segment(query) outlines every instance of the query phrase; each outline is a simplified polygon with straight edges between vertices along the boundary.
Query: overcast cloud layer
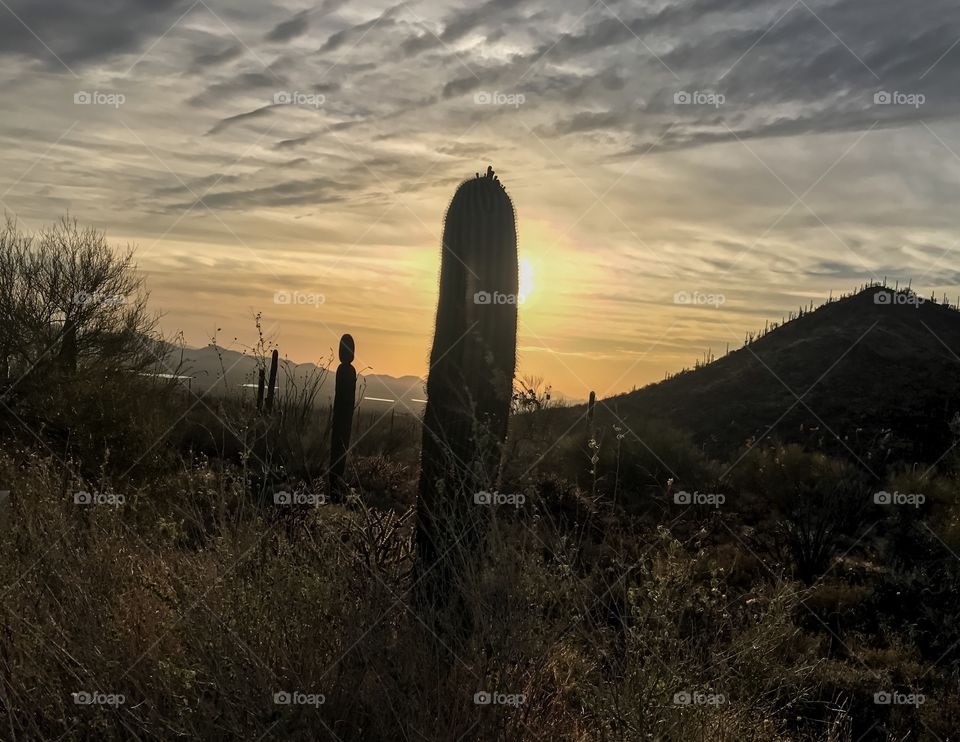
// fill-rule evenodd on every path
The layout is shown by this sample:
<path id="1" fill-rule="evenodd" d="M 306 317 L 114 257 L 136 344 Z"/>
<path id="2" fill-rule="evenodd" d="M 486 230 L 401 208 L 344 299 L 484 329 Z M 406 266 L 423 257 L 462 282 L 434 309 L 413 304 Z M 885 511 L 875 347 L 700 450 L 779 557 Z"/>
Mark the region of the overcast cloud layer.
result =
<path id="1" fill-rule="evenodd" d="M 875 278 L 908 280 L 925 292 L 958 294 L 956 196 L 960 170 L 960 93 L 960 8 L 955 2 L 687 0 L 655 3 L 488 0 L 484 2 L 272 2 L 8 0 L 0 10 L 0 205 L 31 228 L 67 212 L 104 229 L 115 242 L 135 242 L 165 326 L 199 345 L 221 327 L 221 339 L 252 339 L 251 311 L 262 310 L 287 354 L 304 361 L 325 356 L 344 330 L 358 337 L 358 359 L 379 373 L 424 374 L 431 331 L 443 211 L 458 182 L 492 162 L 514 199 L 520 220 L 521 254 L 534 286 L 521 312 L 521 372 L 540 374 L 573 397 L 640 385 L 690 363 L 708 347 L 720 353 L 768 318 Z M 277 291 L 325 295 L 322 307 L 274 304 Z M 723 295 L 723 306 L 676 304 L 676 293 Z"/>

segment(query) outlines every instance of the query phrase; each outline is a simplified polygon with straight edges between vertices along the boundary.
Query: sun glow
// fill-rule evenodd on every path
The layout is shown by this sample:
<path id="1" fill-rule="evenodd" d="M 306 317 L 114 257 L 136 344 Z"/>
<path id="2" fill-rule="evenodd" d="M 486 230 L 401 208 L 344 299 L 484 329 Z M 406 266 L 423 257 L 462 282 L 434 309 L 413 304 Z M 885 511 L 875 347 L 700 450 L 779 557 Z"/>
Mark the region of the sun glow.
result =
<path id="1" fill-rule="evenodd" d="M 519 296 L 521 301 L 526 301 L 530 296 L 535 287 L 534 280 L 534 272 L 533 265 L 529 259 L 525 257 L 521 257 L 518 262 L 519 264 Z"/>

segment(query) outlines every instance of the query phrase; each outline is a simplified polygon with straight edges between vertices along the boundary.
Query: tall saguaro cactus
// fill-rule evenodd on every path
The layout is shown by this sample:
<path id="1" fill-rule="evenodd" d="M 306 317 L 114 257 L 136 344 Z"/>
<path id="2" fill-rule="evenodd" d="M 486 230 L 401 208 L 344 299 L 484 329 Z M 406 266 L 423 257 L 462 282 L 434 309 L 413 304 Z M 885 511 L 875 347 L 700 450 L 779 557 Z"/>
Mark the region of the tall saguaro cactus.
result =
<path id="1" fill-rule="evenodd" d="M 338 502 L 343 500 L 344 483 L 343 479 L 350 442 L 356 389 L 357 373 L 352 363 L 355 356 L 355 342 L 350 334 L 343 334 L 339 344 L 339 365 L 336 373 L 335 392 L 333 411 L 330 457 L 329 489 L 331 500 Z"/>
<path id="2" fill-rule="evenodd" d="M 517 236 L 513 203 L 490 167 L 484 175 L 461 183 L 454 195 L 445 217 L 436 325 L 427 383 L 427 403 L 424 416 L 417 524 L 418 578 L 432 575 L 423 590 L 435 602 L 445 601 L 467 557 L 472 557 L 481 537 L 475 497 L 480 490 L 492 490 L 496 485 L 502 447 L 506 436 L 516 358 L 518 274 Z"/>

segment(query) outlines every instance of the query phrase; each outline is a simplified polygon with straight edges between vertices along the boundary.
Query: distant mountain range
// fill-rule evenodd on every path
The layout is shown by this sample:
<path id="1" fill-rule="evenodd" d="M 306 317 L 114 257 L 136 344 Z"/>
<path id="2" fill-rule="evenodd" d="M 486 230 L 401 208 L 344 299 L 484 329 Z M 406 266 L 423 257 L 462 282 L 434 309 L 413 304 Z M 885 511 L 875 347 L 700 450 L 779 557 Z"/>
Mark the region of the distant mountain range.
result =
<path id="1" fill-rule="evenodd" d="M 179 373 L 190 378 L 191 387 L 195 392 L 232 393 L 248 393 L 255 396 L 260 361 L 253 355 L 208 345 L 202 348 L 185 348 L 182 352 L 182 364 Z M 374 409 L 398 403 L 398 409 L 418 413 L 422 411 L 425 398 L 424 381 L 415 376 L 392 377 L 388 375 L 362 374 L 360 380 L 363 399 L 360 405 Z M 313 363 L 297 363 L 281 358 L 278 376 L 278 389 L 280 394 L 293 384 L 300 384 L 312 375 L 325 375 L 319 398 L 321 404 L 330 404 L 332 400 L 336 361 L 328 373 Z M 181 352 L 178 347 L 172 354 L 168 366 L 181 360 Z M 268 355 L 266 362 L 268 370 L 270 360 Z"/>
<path id="2" fill-rule="evenodd" d="M 855 458 L 935 462 L 957 441 L 950 422 L 960 409 L 960 310 L 902 291 L 873 286 L 852 295 L 832 301 L 765 332 L 759 339 L 710 363 L 629 393 L 611 397 L 598 404 L 597 419 L 609 423 L 653 418 L 664 420 L 693 434 L 696 441 L 712 454 L 730 455 L 751 439 L 769 435 Z"/>
<path id="3" fill-rule="evenodd" d="M 874 286 L 803 312 L 783 324 L 772 324 L 758 338 L 718 359 L 637 390 L 604 399 L 596 406 L 599 424 L 657 419 L 689 432 L 700 446 L 713 455 L 730 456 L 749 442 L 762 437 L 800 443 L 839 455 L 865 461 L 938 461 L 960 437 L 960 417 L 951 425 L 960 408 L 960 310 L 907 292 Z M 182 374 L 190 376 L 194 391 L 224 389 L 255 394 L 258 360 L 249 354 L 210 347 L 184 349 Z M 424 381 L 416 376 L 363 375 L 362 404 L 373 410 L 394 404 L 419 415 L 425 400 Z M 297 364 L 281 359 L 279 389 L 323 371 L 313 364 Z M 320 402 L 328 404 L 332 401 L 334 364 L 321 389 Z M 563 416 L 584 414 L 582 404 L 559 412 Z"/>

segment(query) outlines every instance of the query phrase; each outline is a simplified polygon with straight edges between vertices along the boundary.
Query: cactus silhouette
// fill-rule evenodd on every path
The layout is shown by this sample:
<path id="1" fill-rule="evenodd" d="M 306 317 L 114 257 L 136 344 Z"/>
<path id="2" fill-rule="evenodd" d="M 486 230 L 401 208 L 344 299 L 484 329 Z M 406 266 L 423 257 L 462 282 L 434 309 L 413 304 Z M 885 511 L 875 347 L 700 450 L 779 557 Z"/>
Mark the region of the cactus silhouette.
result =
<path id="1" fill-rule="evenodd" d="M 77 322 L 75 318 L 68 318 L 64 324 L 64 329 L 61 338 L 61 344 L 58 356 L 59 361 L 63 369 L 68 372 L 75 372 L 77 367 L 78 340 L 77 335 Z"/>
<path id="2" fill-rule="evenodd" d="M 490 166 L 485 175 L 461 182 L 448 208 L 444 226 L 437 316 L 426 389 L 428 399 L 424 414 L 417 522 L 418 574 L 426 577 L 422 594 L 432 601 L 443 602 L 466 557 L 471 559 L 482 537 L 474 494 L 495 487 L 508 421 L 516 359 L 518 263 L 515 215 L 511 200 Z"/>
<path id="3" fill-rule="evenodd" d="M 339 364 L 336 374 L 330 455 L 329 489 L 331 501 L 339 502 L 343 501 L 344 484 L 343 475 L 345 470 L 347 454 L 349 449 L 355 401 L 357 374 L 352 362 L 355 356 L 355 344 L 351 334 L 345 334 L 340 338 L 339 351 Z"/>
<path id="4" fill-rule="evenodd" d="M 276 387 L 278 366 L 278 350 L 274 349 L 272 353 L 270 370 L 268 382 L 268 386 L 266 396 L 266 411 L 271 412 L 273 407 Z"/>
<path id="5" fill-rule="evenodd" d="M 256 408 L 258 412 L 262 410 L 264 397 L 265 379 L 265 369 L 261 366 L 258 370 L 258 382 L 257 389 Z"/>
<path id="6" fill-rule="evenodd" d="M 595 415 L 596 395 L 595 391 L 590 391 L 587 409 L 587 415 L 586 415 L 588 431 L 588 436 L 591 440 L 594 435 L 594 423 Z"/>

